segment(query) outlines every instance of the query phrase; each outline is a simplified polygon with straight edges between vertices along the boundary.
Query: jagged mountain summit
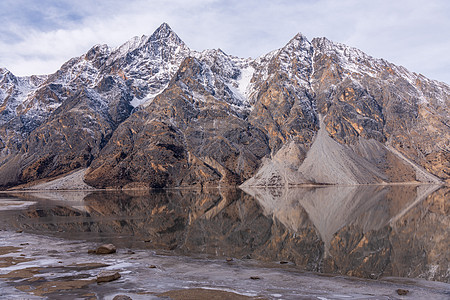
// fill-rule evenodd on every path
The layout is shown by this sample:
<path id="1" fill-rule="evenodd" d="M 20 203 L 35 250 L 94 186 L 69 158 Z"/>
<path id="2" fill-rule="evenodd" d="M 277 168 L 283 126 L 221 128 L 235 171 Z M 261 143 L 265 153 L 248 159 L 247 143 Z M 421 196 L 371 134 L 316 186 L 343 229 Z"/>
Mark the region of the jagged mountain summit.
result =
<path id="1" fill-rule="evenodd" d="M 255 59 L 243 59 L 229 55 L 220 50 L 192 51 L 167 24 L 162 24 L 151 36 L 136 37 L 116 48 L 97 44 L 85 54 L 67 61 L 56 73 L 46 76 L 17 77 L 4 69 L 0 69 L 0 186 L 6 188 L 25 184 L 29 186 L 65 176 L 84 169 L 84 183 L 97 188 L 164 187 L 218 185 L 280 186 L 308 184 L 351 184 L 450 181 L 450 125 L 449 102 L 450 88 L 447 84 L 431 80 L 381 59 L 375 59 L 357 49 L 322 38 L 308 39 L 299 33 L 283 47 Z"/>

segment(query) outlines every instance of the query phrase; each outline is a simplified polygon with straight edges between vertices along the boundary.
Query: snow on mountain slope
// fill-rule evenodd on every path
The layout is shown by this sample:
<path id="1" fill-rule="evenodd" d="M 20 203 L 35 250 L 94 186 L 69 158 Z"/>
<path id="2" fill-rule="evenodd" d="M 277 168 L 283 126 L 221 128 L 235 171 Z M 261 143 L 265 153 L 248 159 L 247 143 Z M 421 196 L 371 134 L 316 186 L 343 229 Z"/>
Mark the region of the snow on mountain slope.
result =
<path id="1" fill-rule="evenodd" d="M 189 53 L 189 49 L 171 29 L 167 24 L 162 24 L 153 35 L 140 38 L 134 38 L 119 47 L 112 49 L 106 45 L 95 45 L 85 54 L 71 59 L 61 66 L 59 70 L 53 74 L 46 76 L 16 77 L 5 69 L 1 69 L 0 82 L 0 126 L 6 126 L 10 128 L 1 135 L 2 142 L 6 145 L 12 140 L 17 140 L 17 147 L 20 147 L 20 140 L 40 125 L 65 101 L 73 97 L 82 89 L 89 89 L 91 94 L 96 94 L 95 98 L 115 104 L 117 99 L 121 98 L 132 105 L 137 106 L 152 99 L 164 89 L 182 61 Z M 124 115 L 126 111 L 118 113 Z"/>
<path id="2" fill-rule="evenodd" d="M 250 91 L 249 90 L 252 78 L 255 71 L 255 69 L 250 65 L 247 66 L 241 69 L 241 72 L 238 79 L 237 80 L 237 90 L 240 95 L 244 99 L 248 102 L 249 95 Z"/>
<path id="3" fill-rule="evenodd" d="M 111 54 L 105 62 L 101 72 L 118 75 L 128 82 L 130 87 L 133 90 L 134 96 L 132 103 L 134 107 L 150 101 L 164 90 L 184 59 L 190 55 L 191 51 L 186 45 L 167 24 L 163 23 L 151 36 L 136 37 L 115 49 L 111 53 Z"/>
<path id="4" fill-rule="evenodd" d="M 16 116 L 18 107 L 23 105 L 29 99 L 33 97 L 33 93 L 37 88 L 45 80 L 47 76 L 39 76 L 17 77 L 7 70 L 5 69 L 0 69 L 0 126 L 7 122 Z"/>
<path id="5" fill-rule="evenodd" d="M 316 38 L 311 42 L 316 52 L 332 57 L 334 62 L 338 67 L 343 79 L 348 78 L 355 82 L 361 81 L 366 77 L 376 78 L 385 82 L 385 84 L 395 84 L 400 80 L 406 81 L 407 85 L 403 85 L 404 91 L 419 104 L 425 104 L 431 101 L 436 102 L 441 105 L 449 105 L 449 86 L 444 83 L 429 79 L 420 74 L 415 73 L 408 70 L 402 66 L 398 66 L 383 59 L 374 58 L 360 50 L 340 43 L 330 41 L 326 38 Z M 429 87 L 424 90 L 424 86 Z"/>
<path id="6" fill-rule="evenodd" d="M 253 73 L 250 65 L 251 59 L 243 59 L 228 55 L 218 48 L 217 50 L 207 50 L 200 52 L 192 52 L 191 55 L 197 59 L 201 65 L 202 71 L 199 78 L 204 88 L 217 98 L 233 105 L 237 108 L 249 108 L 249 100 L 247 94 L 247 89 Z"/>

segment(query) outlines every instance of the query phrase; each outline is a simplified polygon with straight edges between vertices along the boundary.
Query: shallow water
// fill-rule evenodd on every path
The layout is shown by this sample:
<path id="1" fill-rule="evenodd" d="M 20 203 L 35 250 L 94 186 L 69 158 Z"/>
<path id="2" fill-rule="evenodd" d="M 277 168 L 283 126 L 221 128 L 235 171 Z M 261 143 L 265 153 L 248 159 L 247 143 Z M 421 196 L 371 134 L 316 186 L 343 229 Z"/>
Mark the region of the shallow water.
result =
<path id="1" fill-rule="evenodd" d="M 183 288 L 199 288 L 218 289 L 254 297 L 261 296 L 271 299 L 368 299 L 397 299 L 396 288 L 409 289 L 409 298 L 444 299 L 450 295 L 449 275 L 449 189 L 445 186 L 350 186 L 288 189 L 262 189 L 241 191 L 236 189 L 138 191 L 116 192 L 42 192 L 2 194 L 0 210 L 0 247 L 13 246 L 21 247 L 17 252 L 0 255 L 0 260 L 8 257 L 17 259 L 14 265 L 0 267 L 0 277 L 15 270 L 39 267 L 31 277 L 15 279 L 9 278 L 0 279 L 0 297 L 32 299 L 36 294 L 52 298 L 110 299 L 117 294 L 128 294 L 134 299 L 150 299 L 165 291 Z M 90 281 L 103 269 L 117 269 L 123 276 L 117 281 L 99 285 L 87 282 L 80 288 L 80 280 Z M 118 248 L 118 253 L 104 256 L 86 254 L 101 243 L 114 243 Z M 89 269 L 72 265 L 92 262 L 108 264 Z M 74 280 L 72 288 L 62 290 L 60 282 Z M 261 279 L 251 280 L 252 275 Z M 431 282 L 422 279 L 442 281 Z M 226 262 L 227 257 L 234 261 Z"/>

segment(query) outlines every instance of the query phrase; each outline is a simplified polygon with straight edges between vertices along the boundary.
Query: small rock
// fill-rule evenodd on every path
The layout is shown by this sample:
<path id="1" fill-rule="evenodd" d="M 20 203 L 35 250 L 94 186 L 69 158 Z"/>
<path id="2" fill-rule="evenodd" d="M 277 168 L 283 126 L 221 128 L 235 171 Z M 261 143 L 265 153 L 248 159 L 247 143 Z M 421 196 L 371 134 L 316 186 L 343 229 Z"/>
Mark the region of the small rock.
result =
<path id="1" fill-rule="evenodd" d="M 280 264 L 288 264 L 288 262 L 286 261 L 280 261 Z"/>
<path id="2" fill-rule="evenodd" d="M 62 261 L 58 261 L 59 265 L 60 264 L 64 263 Z"/>
<path id="3" fill-rule="evenodd" d="M 150 265 L 149 268 L 158 268 L 154 265 Z"/>
<path id="4" fill-rule="evenodd" d="M 97 248 L 96 253 L 97 254 L 111 254 L 116 252 L 116 247 L 112 244 L 104 244 Z"/>
<path id="5" fill-rule="evenodd" d="M 96 283 L 108 282 L 116 280 L 120 278 L 121 276 L 118 272 L 112 271 L 103 271 L 98 275 L 96 281 L 98 282 Z"/>
<path id="6" fill-rule="evenodd" d="M 233 259 L 231 258 L 226 258 L 226 261 L 229 262 L 233 261 Z"/>
<path id="7" fill-rule="evenodd" d="M 20 246 L 30 245 L 29 244 L 29 243 L 21 243 Z"/>
<path id="8" fill-rule="evenodd" d="M 115 300 L 132 300 L 132 298 L 128 296 L 124 295 L 117 295 L 112 299 Z"/>
<path id="9" fill-rule="evenodd" d="M 151 241 L 149 238 L 148 240 L 144 240 L 145 243 L 150 243 Z"/>
<path id="10" fill-rule="evenodd" d="M 251 276 L 250 279 L 255 280 L 259 280 L 262 279 L 258 276 Z"/>
<path id="11" fill-rule="evenodd" d="M 88 254 L 96 254 L 97 253 L 95 249 L 89 249 L 88 252 Z"/>
<path id="12" fill-rule="evenodd" d="M 397 289 L 396 291 L 398 295 L 407 295 L 409 292 L 409 290 L 401 289 Z"/>
<path id="13" fill-rule="evenodd" d="M 22 230 L 17 230 L 16 233 L 22 233 L 24 231 Z"/>

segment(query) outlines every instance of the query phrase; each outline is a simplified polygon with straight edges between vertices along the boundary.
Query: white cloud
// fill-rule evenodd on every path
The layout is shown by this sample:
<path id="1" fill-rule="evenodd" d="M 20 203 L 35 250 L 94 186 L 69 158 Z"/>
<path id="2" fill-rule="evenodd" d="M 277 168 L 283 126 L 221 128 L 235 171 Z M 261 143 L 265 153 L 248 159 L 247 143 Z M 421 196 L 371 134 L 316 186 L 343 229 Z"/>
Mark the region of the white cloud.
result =
<path id="1" fill-rule="evenodd" d="M 321 36 L 359 48 L 370 55 L 383 58 L 434 79 L 450 82 L 450 40 L 448 34 L 450 30 L 449 4 L 444 0 L 413 1 L 403 0 L 396 1 L 388 0 L 372 1 L 350 0 L 335 1 L 329 0 L 285 1 L 281 0 L 241 1 L 194 0 L 150 1 L 139 0 L 131 1 L 66 1 L 44 0 L 42 5 L 32 7 L 45 17 L 40 23 L 12 13 L 28 0 L 4 2 L 7 7 L 13 17 L 0 14 L 0 23 L 4 24 L 0 36 L 0 65 L 19 75 L 54 72 L 63 63 L 72 57 L 81 55 L 95 44 L 102 43 L 117 46 L 136 35 L 150 34 L 163 22 L 167 22 L 192 49 L 220 48 L 230 54 L 245 57 L 255 57 L 282 46 L 298 32 L 302 32 L 310 39 Z"/>

